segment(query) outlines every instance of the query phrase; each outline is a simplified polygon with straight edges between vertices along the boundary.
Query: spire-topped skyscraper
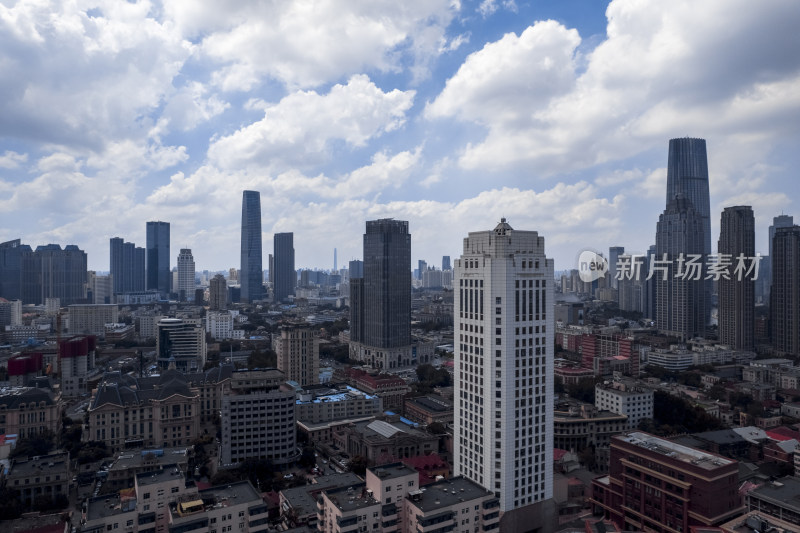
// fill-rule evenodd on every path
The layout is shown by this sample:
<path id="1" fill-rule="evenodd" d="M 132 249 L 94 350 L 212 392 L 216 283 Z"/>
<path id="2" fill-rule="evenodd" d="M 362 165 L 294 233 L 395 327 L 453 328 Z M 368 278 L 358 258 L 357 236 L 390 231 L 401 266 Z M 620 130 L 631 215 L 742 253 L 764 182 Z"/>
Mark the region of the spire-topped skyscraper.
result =
<path id="1" fill-rule="evenodd" d="M 258 191 L 247 191 L 243 191 L 242 208 L 241 243 L 240 302 L 248 302 L 263 298 L 262 245 L 260 195 Z"/>

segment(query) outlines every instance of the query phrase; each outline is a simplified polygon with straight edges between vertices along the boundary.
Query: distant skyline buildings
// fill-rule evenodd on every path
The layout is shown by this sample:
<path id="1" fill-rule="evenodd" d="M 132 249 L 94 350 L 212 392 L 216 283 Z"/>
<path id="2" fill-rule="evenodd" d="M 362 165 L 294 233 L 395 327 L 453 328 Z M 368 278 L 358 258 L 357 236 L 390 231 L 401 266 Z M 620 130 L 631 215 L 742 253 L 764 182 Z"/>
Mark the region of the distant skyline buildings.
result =
<path id="1" fill-rule="evenodd" d="M 171 284 L 172 276 L 170 266 L 170 223 L 159 221 L 147 221 L 146 226 L 146 290 L 156 290 L 165 297 L 171 293 Z"/>
<path id="2" fill-rule="evenodd" d="M 274 258 L 273 260 L 275 272 L 273 276 L 273 289 L 276 302 L 282 302 L 288 300 L 289 296 L 295 295 L 295 288 L 297 284 L 297 274 L 295 268 L 294 234 L 291 232 L 277 233 L 274 236 Z"/>
<path id="3" fill-rule="evenodd" d="M 240 284 L 241 291 L 240 296 L 241 301 L 247 303 L 263 298 L 263 267 L 261 211 L 260 192 L 256 191 L 244 190 L 242 196 L 241 239 Z"/>

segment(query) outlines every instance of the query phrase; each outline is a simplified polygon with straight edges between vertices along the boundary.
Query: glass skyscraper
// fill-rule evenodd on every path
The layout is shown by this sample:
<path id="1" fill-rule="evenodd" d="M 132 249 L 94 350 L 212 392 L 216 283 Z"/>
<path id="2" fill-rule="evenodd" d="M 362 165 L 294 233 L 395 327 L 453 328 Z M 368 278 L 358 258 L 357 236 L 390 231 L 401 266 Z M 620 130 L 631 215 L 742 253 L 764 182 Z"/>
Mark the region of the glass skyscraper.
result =
<path id="1" fill-rule="evenodd" d="M 363 237 L 364 301 L 363 343 L 372 347 L 389 348 L 406 346 L 411 343 L 411 248 L 408 222 L 389 219 L 366 221 L 366 232 Z"/>
<path id="2" fill-rule="evenodd" d="M 707 258 L 711 253 L 710 207 L 709 180 L 706 143 L 705 139 L 687 137 L 671 139 L 669 143 L 666 200 L 667 207 L 680 194 L 691 203 L 701 218 L 704 235 L 702 252 Z M 704 283 L 705 290 L 703 316 L 706 324 L 711 320 L 711 295 L 713 288 L 713 283 L 710 279 Z"/>
<path id="3" fill-rule="evenodd" d="M 295 267 L 295 254 L 293 244 L 293 233 L 290 232 L 286 233 L 276 233 L 274 236 L 274 293 L 276 302 L 280 302 L 286 300 L 289 295 L 294 295 L 297 278 Z"/>
<path id="4" fill-rule="evenodd" d="M 162 295 L 168 297 L 171 289 L 170 252 L 170 226 L 169 222 L 149 221 L 146 225 L 146 258 L 147 266 L 146 270 L 147 290 L 156 290 Z"/>
<path id="5" fill-rule="evenodd" d="M 240 302 L 249 302 L 263 298 L 262 247 L 262 237 L 260 195 L 258 191 L 247 191 L 243 191 L 242 203 L 240 283 L 241 290 Z"/>

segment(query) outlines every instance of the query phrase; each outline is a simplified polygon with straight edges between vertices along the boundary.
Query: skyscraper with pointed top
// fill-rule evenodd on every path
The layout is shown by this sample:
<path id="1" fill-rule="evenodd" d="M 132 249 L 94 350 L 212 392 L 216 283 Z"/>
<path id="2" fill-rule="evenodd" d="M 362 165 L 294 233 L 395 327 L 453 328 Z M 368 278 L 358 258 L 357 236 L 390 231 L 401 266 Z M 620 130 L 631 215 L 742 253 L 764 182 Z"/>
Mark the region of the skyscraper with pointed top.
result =
<path id="1" fill-rule="evenodd" d="M 260 195 L 258 191 L 244 190 L 242 200 L 241 247 L 240 280 L 240 301 L 244 303 L 249 302 L 263 298 L 262 243 Z"/>

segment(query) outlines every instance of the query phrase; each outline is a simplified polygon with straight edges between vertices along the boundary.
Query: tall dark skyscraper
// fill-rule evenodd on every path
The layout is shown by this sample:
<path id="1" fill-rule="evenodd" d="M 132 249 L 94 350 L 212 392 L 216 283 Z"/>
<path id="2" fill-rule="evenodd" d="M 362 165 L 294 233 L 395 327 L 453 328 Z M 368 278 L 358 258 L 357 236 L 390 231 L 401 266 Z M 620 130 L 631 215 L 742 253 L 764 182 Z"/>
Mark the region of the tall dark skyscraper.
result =
<path id="1" fill-rule="evenodd" d="M 448 270 L 452 270 L 451 264 L 451 260 L 450 256 L 446 255 L 442 257 L 442 268 L 441 266 L 442 271 Z"/>
<path id="2" fill-rule="evenodd" d="M 667 206 L 679 193 L 685 196 L 692 204 L 702 220 L 705 241 L 702 252 L 706 257 L 711 254 L 710 203 L 708 166 L 706 144 L 705 139 L 693 138 L 686 137 L 669 140 L 669 145 L 666 200 Z M 704 315 L 706 324 L 710 321 L 711 311 L 711 295 L 713 288 L 713 283 L 710 279 L 705 281 Z"/>
<path id="3" fill-rule="evenodd" d="M 770 299 L 770 289 L 772 281 L 772 269 L 773 241 L 776 229 L 783 227 L 791 227 L 794 225 L 793 220 L 793 216 L 787 215 L 780 215 L 773 218 L 773 223 L 769 228 L 768 239 L 769 255 L 762 262 L 757 283 L 757 290 L 763 299 L 763 303 L 769 303 Z"/>
<path id="4" fill-rule="evenodd" d="M 262 240 L 260 194 L 258 191 L 247 191 L 243 191 L 242 204 L 241 243 L 240 284 L 241 290 L 240 297 L 242 302 L 250 302 L 263 298 L 262 247 Z"/>
<path id="5" fill-rule="evenodd" d="M 731 255 L 731 266 L 727 269 L 729 280 L 722 276 L 719 280 L 719 341 L 736 349 L 752 350 L 754 346 L 754 325 L 755 283 L 751 276 L 740 276 L 735 272 L 740 253 L 746 258 L 755 257 L 755 219 L 751 206 L 736 206 L 724 208 L 721 218 L 721 228 L 717 253 Z M 750 261 L 746 260 L 745 265 L 749 266 Z"/>
<path id="6" fill-rule="evenodd" d="M 772 283 L 770 301 L 772 340 L 775 350 L 782 355 L 800 356 L 800 226 L 796 226 L 775 228 L 775 232 L 772 245 Z"/>
<path id="7" fill-rule="evenodd" d="M 136 247 L 134 243 L 126 242 L 120 237 L 110 238 L 110 272 L 112 276 L 113 288 L 113 293 L 118 294 L 145 291 L 145 248 Z"/>
<path id="8" fill-rule="evenodd" d="M 389 219 L 366 221 L 366 232 L 363 238 L 364 264 L 364 344 L 381 348 L 391 348 L 411 345 L 411 329 L 410 325 L 411 313 L 411 237 L 408 231 L 408 222 Z"/>
<path id="9" fill-rule="evenodd" d="M 28 245 L 22 244 L 20 239 L 0 243 L 0 297 L 10 300 L 15 300 L 19 299 L 24 301 L 22 289 L 22 272 L 23 256 L 32 254 L 32 248 Z"/>
<path id="10" fill-rule="evenodd" d="M 705 235 L 702 215 L 696 211 L 691 201 L 682 194 L 678 194 L 667 206 L 657 224 L 655 258 L 652 267 L 654 272 L 656 305 L 656 325 L 659 330 L 686 340 L 705 334 L 706 317 L 705 312 L 706 308 L 705 273 L 703 269 L 705 262 L 704 251 Z M 690 255 L 698 256 L 699 274 L 690 271 L 686 263 L 680 263 L 681 256 L 687 263 Z M 666 273 L 666 279 L 660 269 L 661 266 Z M 685 278 L 678 275 L 686 272 Z"/>
<path id="11" fill-rule="evenodd" d="M 146 259 L 147 265 L 146 272 L 146 290 L 156 290 L 162 295 L 168 297 L 171 291 L 171 282 L 172 276 L 170 268 L 170 226 L 169 222 L 149 221 L 146 225 Z"/>
<path id="12" fill-rule="evenodd" d="M 289 232 L 287 233 L 276 233 L 274 236 L 274 267 L 275 271 L 274 278 L 274 293 L 276 302 L 285 301 L 290 295 L 294 295 L 297 279 L 297 274 L 295 270 L 295 253 L 293 243 L 293 233 Z"/>

